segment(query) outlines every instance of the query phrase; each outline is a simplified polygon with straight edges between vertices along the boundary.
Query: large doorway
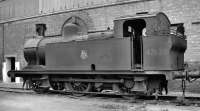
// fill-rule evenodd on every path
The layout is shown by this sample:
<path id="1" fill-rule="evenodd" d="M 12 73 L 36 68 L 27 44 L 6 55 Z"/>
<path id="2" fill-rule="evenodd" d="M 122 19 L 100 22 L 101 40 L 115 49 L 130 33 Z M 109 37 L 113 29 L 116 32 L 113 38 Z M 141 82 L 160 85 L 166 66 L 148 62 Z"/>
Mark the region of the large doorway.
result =
<path id="1" fill-rule="evenodd" d="M 132 49 L 131 49 L 132 51 L 132 68 L 135 69 L 142 69 L 143 61 L 143 50 L 142 33 L 145 28 L 146 28 L 146 24 L 145 20 L 141 19 L 136 19 L 132 20 L 128 20 L 124 22 L 123 27 L 123 36 L 126 37 L 131 37 L 131 41 L 132 47 L 131 45 Z"/>

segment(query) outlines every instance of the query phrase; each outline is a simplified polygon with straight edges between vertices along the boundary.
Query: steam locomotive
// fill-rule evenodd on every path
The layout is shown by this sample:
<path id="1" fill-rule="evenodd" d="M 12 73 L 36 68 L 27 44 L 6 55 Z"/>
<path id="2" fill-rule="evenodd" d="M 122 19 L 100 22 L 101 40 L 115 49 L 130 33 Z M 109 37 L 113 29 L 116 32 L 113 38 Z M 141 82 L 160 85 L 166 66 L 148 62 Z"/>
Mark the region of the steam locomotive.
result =
<path id="1" fill-rule="evenodd" d="M 185 35 L 179 32 L 171 33 L 170 26 L 170 22 L 167 16 L 161 12 L 156 13 L 144 13 L 131 16 L 125 16 L 114 19 L 114 27 L 112 31 L 109 27 L 106 31 L 93 31 L 89 32 L 87 29 L 83 28 L 84 22 L 80 20 L 81 18 L 74 16 L 70 18 L 69 22 L 64 23 L 62 29 L 62 36 L 48 37 L 44 36 L 44 32 L 47 28 L 42 24 L 37 24 L 39 28 L 35 29 L 39 34 L 38 36 L 31 38 L 24 43 L 24 57 L 28 64 L 28 65 L 21 70 L 17 70 L 9 71 L 9 75 L 12 77 L 20 77 L 31 82 L 31 87 L 35 90 L 43 88 L 57 90 L 77 92 L 87 93 L 90 92 L 101 92 L 105 90 L 111 90 L 119 94 L 144 94 L 151 95 L 160 89 L 165 81 L 172 79 L 175 72 L 184 70 L 184 53 L 187 47 L 187 43 Z"/>

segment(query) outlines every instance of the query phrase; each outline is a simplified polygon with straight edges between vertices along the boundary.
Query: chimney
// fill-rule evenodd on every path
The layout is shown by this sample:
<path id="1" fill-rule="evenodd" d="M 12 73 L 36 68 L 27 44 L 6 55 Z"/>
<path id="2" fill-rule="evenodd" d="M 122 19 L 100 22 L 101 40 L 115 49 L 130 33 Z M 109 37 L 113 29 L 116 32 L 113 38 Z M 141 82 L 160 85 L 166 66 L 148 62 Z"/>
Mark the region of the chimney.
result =
<path id="1" fill-rule="evenodd" d="M 46 26 L 46 24 L 36 24 L 36 34 L 39 36 L 45 36 Z"/>

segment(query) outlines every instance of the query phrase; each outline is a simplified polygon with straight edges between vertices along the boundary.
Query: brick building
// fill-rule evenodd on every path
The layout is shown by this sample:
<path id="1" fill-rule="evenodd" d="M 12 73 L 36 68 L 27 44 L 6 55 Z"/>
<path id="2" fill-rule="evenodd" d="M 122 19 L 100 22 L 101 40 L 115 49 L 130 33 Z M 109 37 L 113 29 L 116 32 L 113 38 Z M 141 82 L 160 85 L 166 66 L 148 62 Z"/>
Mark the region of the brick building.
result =
<path id="1" fill-rule="evenodd" d="M 172 24 L 176 25 L 179 24 L 184 24 L 185 28 L 185 32 L 188 38 L 188 47 L 187 51 L 185 55 L 185 61 L 200 61 L 200 46 L 199 48 L 200 38 L 198 37 L 200 34 L 200 0 L 0 0 L 0 63 L 2 63 L 0 69 L 3 73 L 1 75 L 6 74 L 7 71 L 11 69 L 21 68 L 26 65 L 23 55 L 23 47 L 24 41 L 33 35 L 35 35 L 35 24 L 40 23 L 44 23 L 47 25 L 47 29 L 46 36 L 61 35 L 61 28 L 65 21 L 69 19 L 72 16 L 76 16 L 80 18 L 86 22 L 88 30 L 91 31 L 105 30 L 108 27 L 113 28 L 113 22 L 114 18 L 121 16 L 128 15 L 133 15 L 137 13 L 144 12 L 150 12 L 161 11 L 165 13 L 169 18 Z M 0 76 L 1 80 L 3 76 Z"/>

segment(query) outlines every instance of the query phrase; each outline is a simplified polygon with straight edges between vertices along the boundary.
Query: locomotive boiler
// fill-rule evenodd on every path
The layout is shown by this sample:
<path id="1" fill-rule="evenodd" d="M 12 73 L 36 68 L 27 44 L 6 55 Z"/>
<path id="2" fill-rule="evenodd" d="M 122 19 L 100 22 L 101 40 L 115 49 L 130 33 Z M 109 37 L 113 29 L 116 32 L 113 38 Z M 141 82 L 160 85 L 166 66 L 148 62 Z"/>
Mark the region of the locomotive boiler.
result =
<path id="1" fill-rule="evenodd" d="M 150 95 L 159 90 L 164 82 L 173 78 L 174 71 L 184 71 L 184 55 L 187 45 L 185 35 L 178 32 L 172 34 L 170 30 L 170 22 L 167 16 L 163 12 L 151 13 L 137 14 L 133 16 L 125 16 L 114 19 L 114 26 L 113 30 L 110 30 L 91 32 L 83 28 L 82 25 L 75 20 L 69 23 L 65 23 L 62 28 L 62 35 L 54 37 L 47 37 L 39 35 L 26 41 L 24 47 L 24 57 L 28 64 L 28 65 L 21 70 L 17 71 L 10 71 L 8 75 L 15 77 L 21 77 L 30 81 L 33 89 L 39 89 L 44 88 L 49 89 L 84 93 L 93 92 L 101 92 L 104 90 L 111 90 L 118 94 L 145 94 Z M 72 17 L 73 19 L 77 19 L 76 17 Z M 45 28 L 41 29 L 45 31 Z"/>

